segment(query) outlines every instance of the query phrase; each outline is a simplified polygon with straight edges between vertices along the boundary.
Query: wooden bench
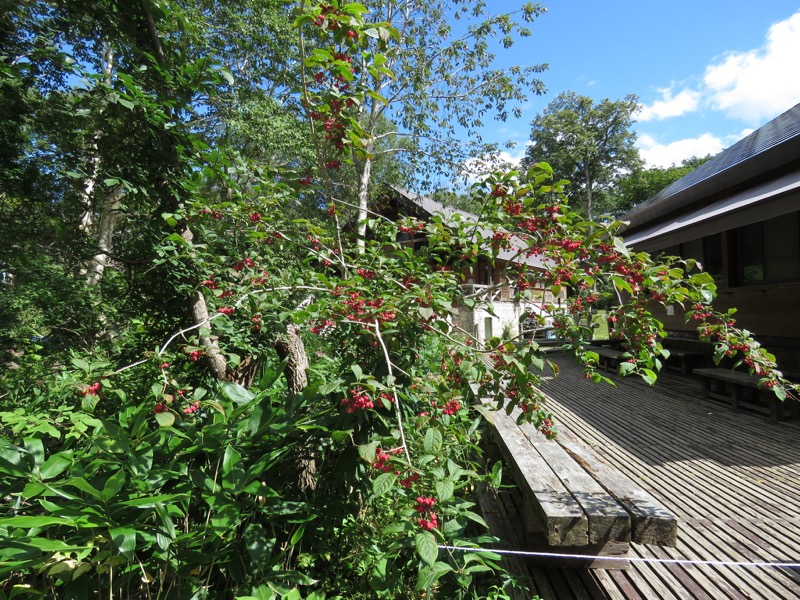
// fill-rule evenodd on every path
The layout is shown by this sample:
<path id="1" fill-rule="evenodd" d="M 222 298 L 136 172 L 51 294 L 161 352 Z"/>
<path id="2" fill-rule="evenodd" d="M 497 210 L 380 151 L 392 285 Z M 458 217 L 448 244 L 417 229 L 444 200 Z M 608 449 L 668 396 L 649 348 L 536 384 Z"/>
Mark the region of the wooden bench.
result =
<path id="1" fill-rule="evenodd" d="M 586 555 L 587 559 L 579 559 L 568 565 L 595 568 L 626 568 L 630 565 L 626 559 L 630 542 L 674 546 L 677 539 L 677 518 L 650 495 L 614 468 L 601 460 L 593 451 L 582 446 L 566 432 L 559 432 L 559 441 L 548 440 L 529 424 L 517 425 L 515 418 L 519 413 L 507 414 L 484 405 L 477 409 L 483 414 L 523 497 L 524 550 Z M 563 560 L 556 559 L 558 566 L 566 566 Z M 615 557 L 611 561 L 602 557 Z"/>
<path id="2" fill-rule="evenodd" d="M 720 400 L 729 404 L 735 409 L 747 408 L 763 414 L 768 414 L 772 420 L 780 420 L 786 416 L 787 408 L 791 416 L 797 416 L 797 403 L 793 401 L 782 402 L 768 389 L 763 390 L 759 387 L 760 377 L 749 373 L 722 368 L 703 368 L 694 369 L 693 373 L 701 378 L 703 391 L 705 398 Z"/>
<path id="3" fill-rule="evenodd" d="M 598 366 L 610 373 L 613 368 L 613 372 L 617 372 L 621 361 L 621 357 L 625 352 L 609 347 L 605 346 L 588 345 L 584 348 L 588 351 L 598 354 Z"/>
<path id="4" fill-rule="evenodd" d="M 664 366 L 669 369 L 674 369 L 679 371 L 684 375 L 691 375 L 696 365 L 705 359 L 706 355 L 703 353 L 672 349 L 666 348 L 669 352 L 669 358 L 665 361 Z M 678 364 L 676 365 L 669 359 L 674 359 Z"/>
<path id="5" fill-rule="evenodd" d="M 671 337 L 668 337 L 663 340 L 662 346 L 671 354 L 664 364 L 665 368 L 676 370 L 687 376 L 692 374 L 693 369 L 702 367 L 707 364 L 711 364 L 713 353 L 713 344 L 696 340 Z"/>

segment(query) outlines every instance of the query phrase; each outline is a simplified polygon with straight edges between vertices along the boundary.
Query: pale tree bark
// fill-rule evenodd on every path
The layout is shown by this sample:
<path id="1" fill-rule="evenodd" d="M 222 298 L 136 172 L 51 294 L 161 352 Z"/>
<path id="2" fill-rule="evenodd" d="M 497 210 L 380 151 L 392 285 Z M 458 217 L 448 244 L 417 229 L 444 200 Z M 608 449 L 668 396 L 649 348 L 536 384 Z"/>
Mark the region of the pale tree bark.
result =
<path id="1" fill-rule="evenodd" d="M 288 359 L 284 371 L 290 396 L 300 393 L 308 384 L 307 371 L 309 365 L 306 352 L 297 327 L 293 325 L 288 325 L 286 334 L 278 338 L 274 345 L 276 351 L 281 361 Z M 311 492 L 316 488 L 317 454 L 312 439 L 308 439 L 303 443 L 299 444 L 293 449 L 290 459 L 291 463 L 297 474 L 297 479 L 295 484 L 301 492 Z"/>
<path id="2" fill-rule="evenodd" d="M 363 253 L 365 249 L 366 232 L 367 228 L 366 220 L 368 217 L 368 208 L 369 188 L 371 176 L 372 160 L 369 155 L 364 158 L 360 175 L 358 194 L 358 225 L 357 229 L 358 237 L 356 241 L 356 245 L 358 253 Z M 373 149 L 373 143 L 371 139 L 367 145 L 367 154 L 371 153 Z"/>
<path id="3" fill-rule="evenodd" d="M 227 372 L 227 364 L 224 356 L 222 353 L 216 337 L 209 334 L 200 336 L 200 342 L 204 350 L 204 357 L 214 377 L 220 380 L 225 379 Z M 191 311 L 193 318 L 195 324 L 210 330 L 211 328 L 206 300 L 201 290 L 196 290 L 193 294 L 191 302 Z"/>
<path id="4" fill-rule="evenodd" d="M 118 221 L 121 215 L 121 200 L 123 193 L 123 186 L 116 186 L 106 200 L 97 223 L 96 244 L 96 252 L 90 260 L 86 269 L 86 283 L 91 286 L 99 285 L 103 277 L 113 246 L 113 235 Z"/>
<path id="5" fill-rule="evenodd" d="M 94 201 L 94 194 L 100 172 L 101 160 L 99 153 L 99 142 L 102 132 L 98 130 L 93 134 L 89 149 L 90 153 L 90 159 L 85 180 L 81 192 L 81 201 L 83 209 L 79 224 L 79 230 L 92 236 L 94 232 L 96 207 Z M 105 86 L 110 86 L 113 68 L 114 54 L 113 49 L 109 43 L 104 49 L 102 60 L 103 79 Z M 101 118 L 104 111 L 101 106 L 100 113 Z"/>
<path id="6" fill-rule="evenodd" d="M 201 289 L 193 291 L 190 307 L 193 323 L 199 326 L 200 330 L 207 329 L 209 334 L 199 336 L 201 346 L 204 348 L 204 358 L 215 378 L 219 380 L 225 379 L 227 372 L 227 363 L 219 345 L 216 336 L 211 335 L 211 328 L 206 299 Z M 181 234 L 182 238 L 191 246 L 193 239 L 193 233 L 186 225 Z"/>

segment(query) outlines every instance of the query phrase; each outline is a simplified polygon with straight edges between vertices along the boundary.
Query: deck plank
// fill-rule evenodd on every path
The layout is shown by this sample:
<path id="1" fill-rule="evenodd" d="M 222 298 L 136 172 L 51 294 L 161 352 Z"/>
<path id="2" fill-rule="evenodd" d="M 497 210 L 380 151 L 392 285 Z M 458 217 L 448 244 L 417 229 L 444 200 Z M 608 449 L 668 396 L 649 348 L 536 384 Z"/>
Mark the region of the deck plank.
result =
<path id="1" fill-rule="evenodd" d="M 644 489 L 678 517 L 680 526 L 675 549 L 631 543 L 631 557 L 772 562 L 790 562 L 800 556 L 800 499 L 800 421 L 773 422 L 765 417 L 704 400 L 698 380 L 675 373 L 663 373 L 656 387 L 649 387 L 637 380 L 615 377 L 616 387 L 590 384 L 565 357 L 554 357 L 562 372 L 544 387 L 549 407 L 565 431 Z M 690 598 L 777 599 L 800 597 L 799 577 L 780 569 L 640 563 L 633 561 L 628 571 L 584 571 L 560 569 L 542 598 L 572 600 L 578 587 L 573 579 L 592 579 L 608 598 Z"/>

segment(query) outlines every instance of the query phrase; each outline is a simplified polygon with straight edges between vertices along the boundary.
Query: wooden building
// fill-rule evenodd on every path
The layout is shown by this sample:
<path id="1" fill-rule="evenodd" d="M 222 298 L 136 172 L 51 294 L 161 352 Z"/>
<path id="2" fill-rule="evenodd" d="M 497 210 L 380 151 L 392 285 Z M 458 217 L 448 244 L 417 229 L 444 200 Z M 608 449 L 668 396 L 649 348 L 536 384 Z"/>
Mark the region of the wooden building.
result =
<path id="1" fill-rule="evenodd" d="M 462 306 L 455 308 L 455 324 L 475 337 L 480 344 L 494 336 L 499 335 L 508 327 L 517 332 L 522 314 L 538 313 L 543 303 L 559 304 L 559 299 L 553 297 L 550 291 L 542 289 L 534 292 L 533 300 L 529 302 L 514 302 L 514 290 L 505 277 L 504 272 L 509 261 L 524 262 L 530 269 L 543 269 L 543 264 L 538 257 L 527 258 L 519 256 L 515 248 L 500 251 L 494 264 L 480 259 L 472 268 L 464 270 L 461 274 L 464 295 L 483 295 L 480 299 L 493 303 L 494 315 L 479 306 L 473 309 Z M 396 186 L 387 186 L 374 209 L 382 215 L 394 221 L 404 217 L 413 217 L 426 223 L 433 215 L 440 215 L 445 222 L 459 220 L 463 223 L 474 223 L 480 229 L 479 217 L 469 212 L 447 206 L 427 197 L 413 193 Z M 416 246 L 426 243 L 424 232 L 416 235 L 402 233 L 399 242 Z"/>
<path id="2" fill-rule="evenodd" d="M 714 306 L 721 311 L 736 306 L 738 324 L 754 333 L 764 345 L 774 351 L 785 370 L 800 372 L 800 206 L 800 108 L 798 104 L 630 211 L 622 220 L 629 223 L 622 232 L 625 242 L 636 250 L 698 259 L 717 282 L 719 292 Z M 694 323 L 686 323 L 680 310 L 676 308 L 673 315 L 661 314 L 667 329 L 676 332 L 694 331 Z"/>

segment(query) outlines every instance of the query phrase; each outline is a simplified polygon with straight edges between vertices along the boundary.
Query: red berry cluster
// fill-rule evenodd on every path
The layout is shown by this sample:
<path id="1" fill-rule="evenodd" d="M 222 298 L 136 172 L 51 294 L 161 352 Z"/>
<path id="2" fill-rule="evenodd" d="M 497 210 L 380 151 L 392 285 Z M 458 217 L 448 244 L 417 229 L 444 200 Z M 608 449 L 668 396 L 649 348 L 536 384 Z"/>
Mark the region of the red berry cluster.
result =
<path id="1" fill-rule="evenodd" d="M 421 496 L 416 498 L 415 510 L 422 515 L 417 520 L 419 527 L 427 531 L 431 531 L 439 526 L 436 513 L 432 511 L 433 507 L 436 502 L 436 498 Z"/>
<path id="2" fill-rule="evenodd" d="M 376 275 L 375 271 L 362 268 L 358 268 L 356 272 L 360 276 L 368 280 L 373 280 Z"/>
<path id="3" fill-rule="evenodd" d="M 461 409 L 460 401 L 453 399 L 446 402 L 442 409 L 442 413 L 446 415 L 453 415 Z"/>
<path id="4" fill-rule="evenodd" d="M 197 362 L 203 354 L 202 350 L 199 349 L 197 350 L 190 351 L 188 356 L 190 361 L 195 362 Z"/>
<path id="5" fill-rule="evenodd" d="M 363 389 L 360 385 L 348 391 L 349 396 L 342 399 L 341 403 L 345 408 L 346 413 L 351 414 L 358 410 L 365 410 L 374 408 L 374 404 L 368 394 Z"/>
<path id="6" fill-rule="evenodd" d="M 393 456 L 396 456 L 402 453 L 402 448 L 400 447 L 384 451 L 379 446 L 376 450 L 376 455 L 372 467 L 377 470 L 386 473 L 391 472 L 399 473 L 390 462 Z"/>
<path id="7" fill-rule="evenodd" d="M 495 231 L 492 236 L 490 243 L 491 247 L 495 250 L 502 249 L 507 249 L 511 247 L 511 234 L 508 232 Z"/>
<path id="8" fill-rule="evenodd" d="M 84 397 L 92 395 L 100 397 L 101 396 L 102 384 L 100 380 L 91 384 L 88 388 L 84 390 L 82 394 Z"/>
<path id="9" fill-rule="evenodd" d="M 408 223 L 398 223 L 398 229 L 400 232 L 412 235 L 424 229 L 425 224 L 422 222 L 413 222 L 409 221 Z"/>
<path id="10" fill-rule="evenodd" d="M 405 478 L 400 480 L 400 485 L 406 489 L 410 489 L 413 485 L 415 483 L 420 479 L 420 473 L 414 473 Z"/>
<path id="11" fill-rule="evenodd" d="M 311 332 L 317 335 L 321 335 L 334 326 L 334 321 L 326 319 L 317 323 L 309 329 Z"/>
<path id="12" fill-rule="evenodd" d="M 194 403 L 189 406 L 185 408 L 184 408 L 182 412 L 187 415 L 190 415 L 194 413 L 198 410 L 199 410 L 200 405 L 199 401 L 195 401 Z"/>

